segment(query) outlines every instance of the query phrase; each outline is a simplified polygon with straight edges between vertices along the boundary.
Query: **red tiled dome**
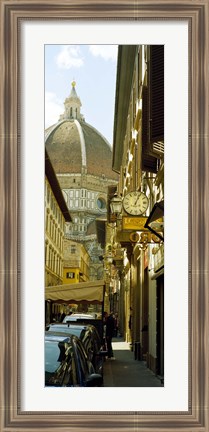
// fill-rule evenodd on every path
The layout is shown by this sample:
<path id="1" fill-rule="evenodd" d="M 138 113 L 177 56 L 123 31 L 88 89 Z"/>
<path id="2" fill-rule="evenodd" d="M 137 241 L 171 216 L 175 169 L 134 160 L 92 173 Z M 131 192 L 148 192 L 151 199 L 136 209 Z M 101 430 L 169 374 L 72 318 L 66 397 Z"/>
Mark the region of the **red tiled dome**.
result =
<path id="1" fill-rule="evenodd" d="M 70 174 L 81 173 L 83 168 L 85 168 L 87 174 L 91 174 L 97 176 L 104 176 L 110 179 L 117 179 L 117 174 L 112 169 L 112 151 L 108 142 L 95 128 L 81 120 L 79 121 L 75 119 L 71 120 L 66 119 L 60 122 L 46 130 L 46 147 L 56 173 L 61 174 L 69 173 Z"/>
<path id="2" fill-rule="evenodd" d="M 59 122 L 46 130 L 45 141 L 46 149 L 48 153 L 56 174 L 87 174 L 106 178 L 109 180 L 118 180 L 118 175 L 112 169 L 112 150 L 107 140 L 92 126 L 85 122 L 84 118 L 80 111 L 82 105 L 80 99 L 77 94 L 75 88 L 76 84 L 73 80 L 70 94 L 65 100 L 64 105 L 65 109 L 63 114 L 60 117 Z"/>

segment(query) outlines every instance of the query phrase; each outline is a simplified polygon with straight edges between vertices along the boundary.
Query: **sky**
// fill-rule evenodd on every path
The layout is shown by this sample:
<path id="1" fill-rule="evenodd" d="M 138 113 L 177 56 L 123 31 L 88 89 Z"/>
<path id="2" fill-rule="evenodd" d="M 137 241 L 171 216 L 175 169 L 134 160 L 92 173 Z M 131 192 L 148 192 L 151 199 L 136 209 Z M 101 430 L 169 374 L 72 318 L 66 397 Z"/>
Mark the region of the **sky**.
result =
<path id="1" fill-rule="evenodd" d="M 108 141 L 112 146 L 113 138 L 113 130 L 115 103 L 115 96 L 116 74 L 118 45 L 45 45 L 45 126 L 46 128 L 54 124 L 59 120 L 59 115 L 64 113 L 64 104 L 65 98 L 69 96 L 72 87 L 71 84 L 74 79 L 76 83 L 76 92 L 82 103 L 81 112 L 84 116 L 86 122 L 97 129 Z"/>

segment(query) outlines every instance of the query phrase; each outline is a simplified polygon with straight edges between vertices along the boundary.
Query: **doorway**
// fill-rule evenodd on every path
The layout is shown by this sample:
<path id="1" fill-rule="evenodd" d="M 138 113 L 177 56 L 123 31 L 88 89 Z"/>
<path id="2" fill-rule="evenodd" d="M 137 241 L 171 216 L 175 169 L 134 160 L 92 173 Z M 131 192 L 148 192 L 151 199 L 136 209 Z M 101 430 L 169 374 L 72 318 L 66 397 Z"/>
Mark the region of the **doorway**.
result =
<path id="1" fill-rule="evenodd" d="M 157 282 L 157 371 L 156 371 L 159 376 L 163 377 L 164 375 L 164 275 L 162 275 L 156 280 Z"/>

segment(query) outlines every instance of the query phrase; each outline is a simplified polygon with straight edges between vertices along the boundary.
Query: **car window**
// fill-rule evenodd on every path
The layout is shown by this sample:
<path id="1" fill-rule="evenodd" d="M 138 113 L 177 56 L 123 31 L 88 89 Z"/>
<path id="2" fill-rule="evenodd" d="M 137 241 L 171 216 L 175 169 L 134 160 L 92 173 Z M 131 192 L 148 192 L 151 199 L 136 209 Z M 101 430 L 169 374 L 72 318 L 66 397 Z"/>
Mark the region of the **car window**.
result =
<path id="1" fill-rule="evenodd" d="M 84 344 L 88 358 L 91 362 L 93 360 L 94 354 L 94 344 L 90 334 L 88 334 L 85 339 Z"/>
<path id="2" fill-rule="evenodd" d="M 50 341 L 46 341 L 45 346 L 45 386 L 53 386 L 74 385 L 73 368 L 75 369 L 73 357 L 72 347 L 64 342 Z"/>
<path id="3" fill-rule="evenodd" d="M 67 362 L 66 363 L 65 373 L 63 379 L 63 386 L 75 386 L 78 384 L 77 377 L 74 354 L 73 356 L 72 353 L 72 347 L 70 347 L 67 352 L 66 355 Z"/>
<path id="4" fill-rule="evenodd" d="M 94 337 L 93 339 L 92 334 L 90 331 L 86 334 L 85 339 L 83 342 L 84 345 L 88 356 L 88 358 L 92 363 L 95 353 L 95 348 Z"/>
<path id="5" fill-rule="evenodd" d="M 97 352 L 99 351 L 101 344 L 100 339 L 98 333 L 96 329 L 92 329 L 92 338 L 94 347 L 94 351 Z"/>
<path id="6" fill-rule="evenodd" d="M 71 319 L 73 318 L 69 315 L 68 315 L 66 316 L 65 317 L 62 322 L 65 323 Z"/>
<path id="7" fill-rule="evenodd" d="M 83 341 L 85 337 L 86 331 L 85 327 L 84 329 L 83 327 L 82 330 L 80 328 L 79 332 L 80 330 L 80 335 L 78 337 Z"/>
<path id="8" fill-rule="evenodd" d="M 83 335 L 82 340 L 82 341 L 84 345 L 85 347 L 86 345 L 86 340 L 87 342 L 90 338 L 91 340 L 91 335 L 88 329 L 86 330 L 85 331 Z"/>
<path id="9" fill-rule="evenodd" d="M 98 332 L 96 328 L 94 328 L 93 333 L 94 331 L 95 338 L 97 341 L 98 345 L 101 345 L 101 340 Z"/>
<path id="10" fill-rule="evenodd" d="M 99 351 L 101 345 L 99 336 L 96 329 L 92 326 L 87 328 L 84 335 L 81 340 L 82 340 L 84 346 L 88 356 L 89 360 L 94 363 L 95 356 Z"/>
<path id="11" fill-rule="evenodd" d="M 86 377 L 89 373 L 88 365 L 87 360 L 86 354 L 80 341 L 77 341 L 77 343 L 74 343 L 75 353 L 77 360 L 77 372 L 79 379 L 80 383 L 84 383 L 86 379 Z"/>

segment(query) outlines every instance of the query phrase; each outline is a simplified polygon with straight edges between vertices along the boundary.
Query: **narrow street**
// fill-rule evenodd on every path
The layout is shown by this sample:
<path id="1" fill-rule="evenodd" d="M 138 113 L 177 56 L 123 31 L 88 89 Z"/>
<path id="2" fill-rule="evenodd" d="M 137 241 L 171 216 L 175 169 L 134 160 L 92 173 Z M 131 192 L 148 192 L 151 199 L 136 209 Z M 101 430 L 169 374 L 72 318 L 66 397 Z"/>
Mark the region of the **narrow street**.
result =
<path id="1" fill-rule="evenodd" d="M 104 334 L 104 325 L 107 339 L 119 333 L 123 338 L 113 340 L 114 360 L 105 359 L 105 387 L 163 387 L 164 373 L 164 45 L 116 45 L 114 53 L 115 66 L 101 59 L 99 78 L 112 74 L 106 89 L 111 99 L 106 107 L 99 103 L 104 100 L 100 92 L 104 90 L 104 79 L 92 79 L 90 87 L 86 89 L 85 77 L 97 67 L 87 46 L 81 45 L 76 53 L 87 59 L 85 76 L 77 84 L 74 78 L 69 86 L 69 75 L 65 77 L 67 88 L 60 93 L 64 107 L 59 107 L 53 122 L 48 124 L 45 133 L 45 191 L 45 323 L 62 322 L 61 316 L 79 314 L 78 321 L 84 324 L 87 313 L 88 324 L 96 327 L 102 341 Z M 97 110 L 93 109 L 91 118 L 94 125 L 86 121 L 88 113 L 83 111 L 82 97 L 89 98 L 89 108 L 101 105 L 103 111 L 101 127 L 105 124 L 104 119 L 112 106 L 115 110 L 111 122 L 110 143 L 96 125 Z M 56 47 L 47 51 L 46 81 L 50 83 L 52 74 L 51 59 L 58 54 Z M 91 362 L 93 353 L 85 339 L 85 348 Z M 67 55 L 75 55 L 75 48 L 69 45 Z M 92 93 L 100 98 L 92 104 Z M 83 386 L 86 382 L 82 380 L 73 384 Z M 107 332 L 107 318 L 110 317 L 109 327 Z M 95 363 L 95 371 L 100 366 Z M 58 74 L 55 67 L 54 77 Z M 78 370 L 82 360 L 78 364 Z"/>
<path id="2" fill-rule="evenodd" d="M 154 375 L 152 371 L 146 367 L 146 363 L 143 361 L 135 360 L 134 356 L 134 352 L 130 350 L 129 343 L 125 342 L 122 338 L 114 338 L 112 343 L 115 360 L 111 360 L 109 359 L 104 362 L 104 386 L 107 387 L 162 387 L 163 385 L 158 377 Z"/>

